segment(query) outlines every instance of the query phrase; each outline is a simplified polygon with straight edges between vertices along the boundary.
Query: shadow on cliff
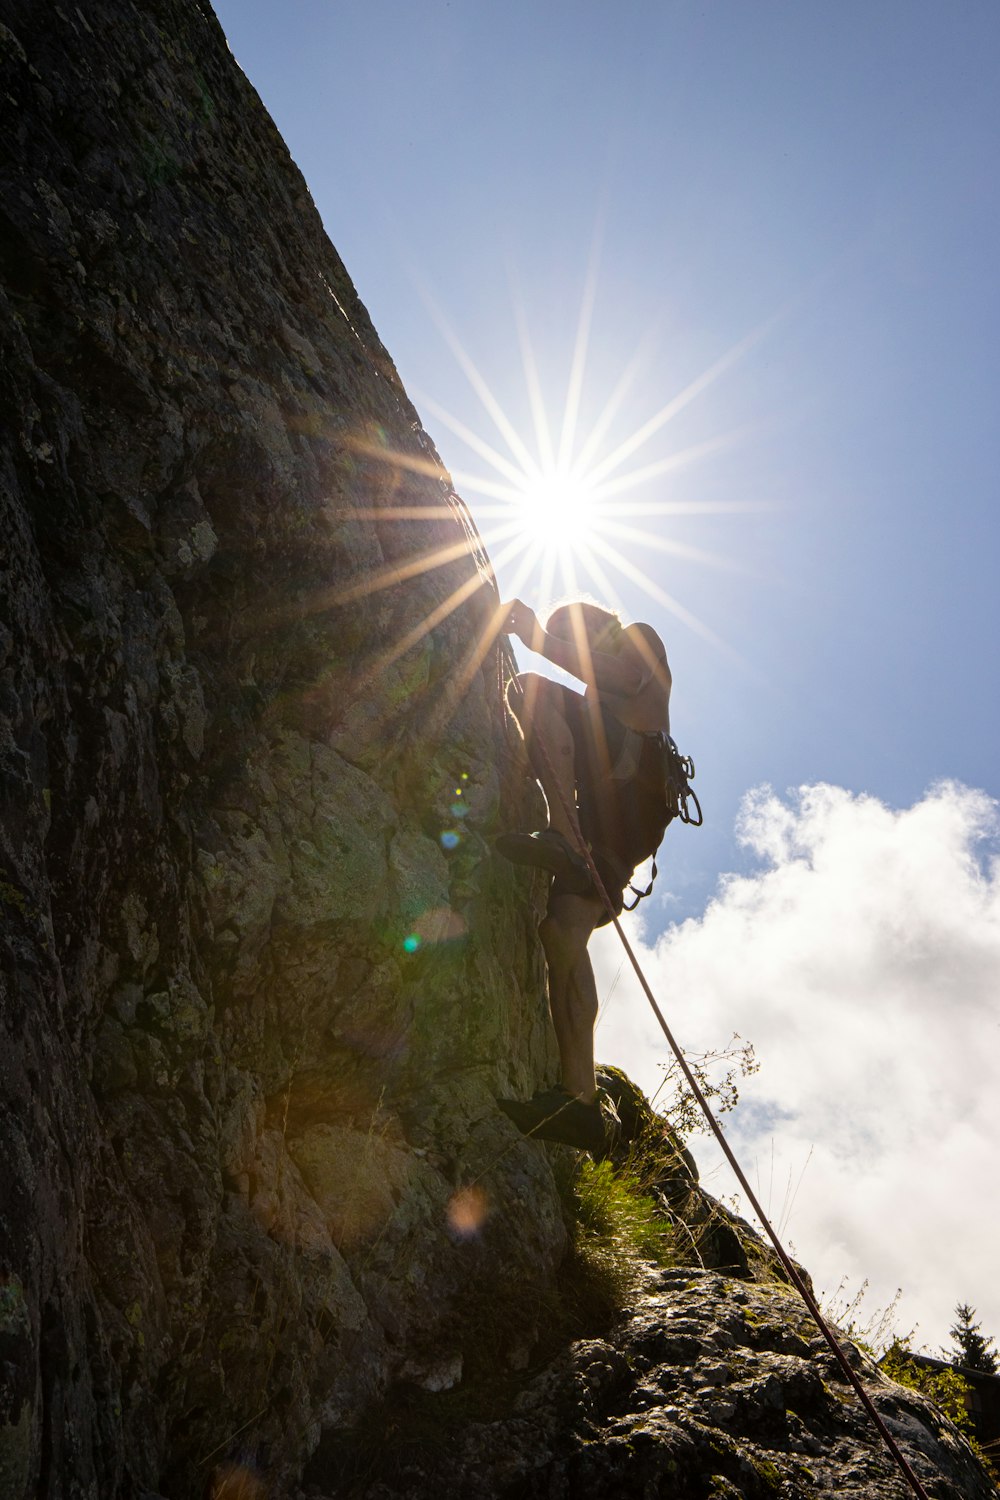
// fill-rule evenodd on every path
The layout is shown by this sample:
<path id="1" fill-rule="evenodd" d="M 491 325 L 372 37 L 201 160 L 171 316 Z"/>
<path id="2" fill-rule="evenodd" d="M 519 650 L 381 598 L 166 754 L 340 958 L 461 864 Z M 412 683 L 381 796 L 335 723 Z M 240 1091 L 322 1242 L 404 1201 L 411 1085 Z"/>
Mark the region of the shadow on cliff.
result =
<path id="1" fill-rule="evenodd" d="M 656 1265 L 714 1271 L 738 1280 L 788 1284 L 779 1259 L 750 1226 L 700 1187 L 697 1166 L 689 1149 L 621 1070 L 605 1065 L 598 1070 L 599 1083 L 613 1099 L 622 1127 L 608 1162 L 598 1167 L 569 1148 L 533 1146 L 549 1157 L 559 1186 L 568 1246 L 553 1284 L 543 1290 L 508 1287 L 498 1295 L 477 1287 L 456 1300 L 446 1357 L 435 1359 L 431 1343 L 406 1377 L 399 1379 L 353 1428 L 326 1432 L 304 1475 L 306 1495 L 360 1496 L 408 1493 L 408 1486 L 448 1470 L 456 1445 L 481 1425 L 516 1418 L 523 1395 L 547 1371 L 564 1365 L 577 1347 L 609 1337 L 633 1312 L 645 1279 Z M 633 1228 L 635 1209 L 660 1221 L 661 1234 L 637 1236 Z M 589 1202 L 595 1176 L 613 1203 L 595 1215 Z M 572 1428 L 572 1411 L 562 1415 Z"/>

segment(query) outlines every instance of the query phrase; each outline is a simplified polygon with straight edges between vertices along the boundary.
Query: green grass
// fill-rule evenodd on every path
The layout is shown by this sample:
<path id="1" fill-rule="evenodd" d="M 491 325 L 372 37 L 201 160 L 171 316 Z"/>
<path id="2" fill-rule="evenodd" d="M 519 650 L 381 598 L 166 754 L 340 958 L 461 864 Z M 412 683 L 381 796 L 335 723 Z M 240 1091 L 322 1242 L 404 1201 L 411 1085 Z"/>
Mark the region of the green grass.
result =
<path id="1" fill-rule="evenodd" d="M 623 1308 L 647 1261 L 664 1266 L 676 1263 L 673 1229 L 652 1193 L 646 1190 L 640 1175 L 626 1166 L 616 1170 L 609 1161 L 598 1162 L 584 1161 L 573 1186 L 576 1205 L 575 1251 L 599 1283 L 605 1284 L 607 1302 L 611 1307 Z"/>

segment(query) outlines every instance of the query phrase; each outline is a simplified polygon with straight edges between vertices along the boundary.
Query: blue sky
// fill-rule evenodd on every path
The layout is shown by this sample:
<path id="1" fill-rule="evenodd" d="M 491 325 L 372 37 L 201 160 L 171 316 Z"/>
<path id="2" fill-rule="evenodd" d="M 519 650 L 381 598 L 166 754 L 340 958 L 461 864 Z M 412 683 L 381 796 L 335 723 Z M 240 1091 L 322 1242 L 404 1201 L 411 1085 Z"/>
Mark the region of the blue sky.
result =
<path id="1" fill-rule="evenodd" d="M 237 58 L 269 107 L 426 426 L 488 536 L 489 502 L 468 479 L 500 477 L 456 431 L 463 427 L 509 457 L 506 442 L 455 354 L 456 343 L 529 449 L 536 443 L 519 331 L 526 327 L 551 428 L 557 441 L 585 304 L 592 310 L 575 430 L 578 450 L 635 355 L 641 364 L 604 437 L 606 454 L 687 391 L 688 398 L 616 472 L 661 465 L 614 503 L 681 508 L 642 518 L 653 539 L 613 539 L 658 595 L 608 567 L 625 612 L 660 629 L 674 669 L 674 735 L 696 759 L 707 828 L 671 831 L 664 871 L 641 933 L 651 957 L 683 930 L 706 943 L 732 891 L 722 876 L 748 878 L 787 954 L 802 948 L 771 878 L 836 865 L 841 893 L 876 877 L 860 856 L 874 802 L 887 809 L 886 839 L 913 839 L 912 859 L 934 891 L 936 828 L 971 882 L 962 918 L 943 931 L 923 974 L 952 973 L 991 924 L 997 822 L 957 791 L 942 813 L 931 789 L 943 777 L 994 798 L 1000 791 L 997 693 L 1000 280 L 997 276 L 1000 10 L 989 0 L 952 5 L 911 0 L 681 3 L 424 3 L 228 0 L 215 6 Z M 762 1058 L 756 1117 L 787 1095 L 766 1054 L 784 1056 L 778 1017 L 743 1013 L 737 986 L 713 1020 L 749 1035 Z M 941 1341 L 955 1300 L 988 1307 L 1000 1336 L 1000 1298 L 979 1283 L 947 1286 L 940 1276 L 919 1307 L 926 1338 Z M 780 847 L 736 831 L 747 793 L 766 783 L 777 793 L 768 815 L 799 830 Z M 851 983 L 895 986 L 908 953 L 872 940 L 871 970 L 858 969 Z M 912 1027 L 917 1054 L 940 990 L 924 988 L 894 1024 Z M 832 913 L 827 930 L 806 924 L 816 972 L 846 941 Z M 844 792 L 811 821 L 790 789 L 821 783 Z M 893 1056 L 872 992 L 870 1054 Z M 557 596 L 535 568 L 519 592 L 539 606 Z M 893 852 L 901 923 L 915 900 Z M 975 981 L 995 995 L 993 957 Z M 707 1042 L 692 1011 L 691 1044 Z M 823 1002 L 836 1021 L 836 987 Z"/>

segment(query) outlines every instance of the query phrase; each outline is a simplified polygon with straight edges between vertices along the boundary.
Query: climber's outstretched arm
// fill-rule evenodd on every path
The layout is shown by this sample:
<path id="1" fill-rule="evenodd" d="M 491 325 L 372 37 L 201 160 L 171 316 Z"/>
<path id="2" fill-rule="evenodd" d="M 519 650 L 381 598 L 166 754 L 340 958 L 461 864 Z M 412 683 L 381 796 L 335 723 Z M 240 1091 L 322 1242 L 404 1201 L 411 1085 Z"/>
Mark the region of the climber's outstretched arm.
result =
<path id="1" fill-rule="evenodd" d="M 600 650 L 600 642 L 591 643 L 581 630 L 579 639 L 566 639 L 546 631 L 541 625 L 534 611 L 520 600 L 516 599 L 505 605 L 507 629 L 532 650 L 597 690 L 619 696 L 633 696 L 641 690 L 648 677 L 641 659 L 632 659 L 632 652 L 623 657 Z"/>

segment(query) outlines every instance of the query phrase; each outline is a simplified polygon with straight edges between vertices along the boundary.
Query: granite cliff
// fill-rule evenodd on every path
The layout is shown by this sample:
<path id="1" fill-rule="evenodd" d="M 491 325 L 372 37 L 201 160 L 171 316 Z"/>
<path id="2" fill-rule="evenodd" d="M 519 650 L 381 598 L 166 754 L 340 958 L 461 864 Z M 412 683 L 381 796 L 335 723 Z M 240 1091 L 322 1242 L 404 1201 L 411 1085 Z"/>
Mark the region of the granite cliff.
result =
<path id="1" fill-rule="evenodd" d="M 0 261 L 1 283 L 0 601 L 0 1498 L 316 1494 L 561 1494 L 587 1479 L 600 1494 L 890 1495 L 903 1492 L 748 1231 L 729 1221 L 675 1164 L 663 1204 L 688 1225 L 690 1270 L 648 1271 L 630 1319 L 544 1349 L 538 1326 L 566 1274 L 570 1155 L 523 1141 L 494 1106 L 498 1092 L 524 1092 L 554 1072 L 535 937 L 539 885 L 490 858 L 497 828 L 536 822 L 540 804 L 501 705 L 511 656 L 489 629 L 495 598 L 487 559 L 288 155 L 207 5 L 188 0 L 97 0 L 83 8 L 6 0 L 0 6 Z M 448 1443 L 417 1447 L 391 1472 L 355 1461 L 400 1389 L 443 1403 L 462 1390 L 487 1326 L 492 1361 L 520 1383 L 494 1421 L 433 1410 Z M 976 1497 L 991 1492 L 967 1448 L 930 1407 L 869 1371 L 934 1495 Z"/>

